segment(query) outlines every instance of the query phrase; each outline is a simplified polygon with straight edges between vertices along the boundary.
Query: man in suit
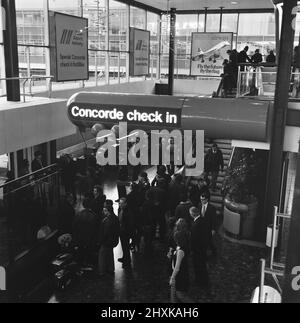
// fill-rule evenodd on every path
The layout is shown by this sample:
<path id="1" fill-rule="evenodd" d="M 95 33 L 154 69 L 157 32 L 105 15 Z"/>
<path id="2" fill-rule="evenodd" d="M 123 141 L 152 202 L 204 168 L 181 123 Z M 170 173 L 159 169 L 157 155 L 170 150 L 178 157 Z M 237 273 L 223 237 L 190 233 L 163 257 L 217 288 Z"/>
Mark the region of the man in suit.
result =
<path id="1" fill-rule="evenodd" d="M 212 177 L 211 182 L 211 187 L 213 191 L 216 191 L 217 187 L 217 181 L 220 170 L 221 168 L 221 171 L 224 171 L 224 161 L 222 152 L 218 147 L 216 143 L 214 143 L 211 148 L 208 152 L 205 157 L 205 171 L 207 174 L 211 174 Z"/>
<path id="2" fill-rule="evenodd" d="M 120 236 L 121 244 L 123 252 L 123 257 L 117 260 L 123 264 L 123 268 L 126 268 L 131 266 L 130 248 L 130 240 L 133 236 L 134 226 L 134 216 L 132 212 L 128 207 L 127 198 L 124 197 L 119 200 L 119 208 L 118 215 L 120 226 Z"/>
<path id="3" fill-rule="evenodd" d="M 211 242 L 212 232 L 212 223 L 211 218 L 209 214 L 211 212 L 207 198 L 207 203 L 202 205 L 201 210 L 197 208 L 193 207 L 190 210 L 190 214 L 194 221 L 192 225 L 191 232 L 191 247 L 193 259 L 196 284 L 200 286 L 207 294 L 209 296 L 211 292 L 211 288 L 209 276 L 207 268 L 207 252 L 209 248 Z M 205 197 L 202 195 L 201 200 Z"/>
<path id="4" fill-rule="evenodd" d="M 205 192 L 200 196 L 200 200 L 199 209 L 201 211 L 201 215 L 206 218 L 209 224 L 210 235 L 209 240 L 209 249 L 211 250 L 214 260 L 217 256 L 217 249 L 215 245 L 214 246 L 213 238 L 215 235 L 217 231 L 217 216 L 215 207 L 213 206 L 209 203 L 210 199 L 210 193 Z"/>

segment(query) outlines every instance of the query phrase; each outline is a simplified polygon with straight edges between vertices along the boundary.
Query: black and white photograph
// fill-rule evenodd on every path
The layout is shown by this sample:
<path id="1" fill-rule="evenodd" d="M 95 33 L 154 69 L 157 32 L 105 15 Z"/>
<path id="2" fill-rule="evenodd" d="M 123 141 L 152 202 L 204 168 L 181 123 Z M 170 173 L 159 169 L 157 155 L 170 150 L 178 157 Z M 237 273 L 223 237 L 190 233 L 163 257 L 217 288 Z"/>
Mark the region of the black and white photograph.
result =
<path id="1" fill-rule="evenodd" d="M 95 312 L 89 311 L 95 319 L 200 319 L 203 304 L 267 304 L 300 303 L 300 1 L 292 0 L 0 0 L 0 304 L 95 304 Z"/>

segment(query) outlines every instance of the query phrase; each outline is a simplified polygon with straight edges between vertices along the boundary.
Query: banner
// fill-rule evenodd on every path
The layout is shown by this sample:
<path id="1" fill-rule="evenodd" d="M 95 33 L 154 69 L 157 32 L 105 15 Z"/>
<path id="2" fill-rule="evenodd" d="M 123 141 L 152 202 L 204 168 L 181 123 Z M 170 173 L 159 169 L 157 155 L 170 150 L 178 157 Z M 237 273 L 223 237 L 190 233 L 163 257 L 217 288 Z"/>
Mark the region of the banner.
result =
<path id="1" fill-rule="evenodd" d="M 227 53 L 228 50 L 232 49 L 233 33 L 192 33 L 191 68 L 191 76 L 202 76 L 219 77 L 223 72 L 223 65 L 224 59 L 228 59 L 229 57 Z"/>
<path id="2" fill-rule="evenodd" d="M 148 75 L 150 67 L 150 31 L 142 30 L 134 28 L 130 28 L 130 76 L 139 76 Z"/>
<path id="3" fill-rule="evenodd" d="M 51 57 L 51 73 L 54 77 L 55 82 L 82 80 L 87 80 L 88 78 L 89 67 L 88 56 L 88 20 L 80 17 L 67 15 L 55 12 L 50 12 L 50 35 L 51 51 L 50 49 Z"/>

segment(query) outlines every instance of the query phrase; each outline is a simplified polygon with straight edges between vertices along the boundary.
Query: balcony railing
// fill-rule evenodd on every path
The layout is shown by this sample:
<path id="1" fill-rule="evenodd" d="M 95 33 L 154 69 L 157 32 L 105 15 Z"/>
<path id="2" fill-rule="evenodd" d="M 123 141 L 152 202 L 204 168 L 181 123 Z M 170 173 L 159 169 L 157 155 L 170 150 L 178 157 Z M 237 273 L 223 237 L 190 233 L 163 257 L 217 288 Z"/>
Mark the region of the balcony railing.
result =
<path id="1" fill-rule="evenodd" d="M 258 97 L 268 99 L 274 99 L 277 77 L 277 66 L 267 65 L 256 65 L 244 64 L 241 66 L 239 66 L 238 80 L 237 85 L 237 97 Z M 293 68 L 293 72 L 291 73 L 290 88 L 290 97 L 295 98 L 300 98 L 300 70 Z"/>
<path id="2" fill-rule="evenodd" d="M 37 232 L 44 226 L 50 227 L 52 231 L 56 230 L 58 221 L 56 209 L 60 199 L 61 193 L 61 179 L 59 167 L 56 164 L 6 183 L 0 187 L 0 266 L 13 262 L 21 254 L 34 247 L 38 243 Z"/>
<path id="3" fill-rule="evenodd" d="M 32 91 L 31 92 L 33 82 L 43 80 L 49 80 L 48 87 L 48 97 L 51 98 L 52 90 L 52 82 L 53 76 L 34 76 L 34 75 L 30 77 L 22 77 L 4 78 L 0 78 L 0 82 L 3 81 L 15 81 L 17 80 L 21 81 L 23 102 L 26 102 L 26 87 L 27 83 L 29 87 L 29 95 L 32 96 L 33 96 Z"/>

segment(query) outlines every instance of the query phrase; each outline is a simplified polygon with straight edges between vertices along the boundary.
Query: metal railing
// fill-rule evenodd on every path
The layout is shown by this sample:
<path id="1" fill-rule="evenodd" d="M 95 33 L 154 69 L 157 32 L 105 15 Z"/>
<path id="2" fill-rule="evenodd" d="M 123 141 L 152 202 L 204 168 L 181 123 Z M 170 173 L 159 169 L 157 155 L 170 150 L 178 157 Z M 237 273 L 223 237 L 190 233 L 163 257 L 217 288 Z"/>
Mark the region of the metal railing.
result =
<path id="1" fill-rule="evenodd" d="M 32 96 L 33 96 L 31 89 L 32 87 L 32 82 L 41 80 L 45 80 L 49 79 L 50 80 L 48 84 L 48 97 L 51 98 L 52 92 L 52 79 L 55 77 L 51 76 L 33 76 L 35 75 L 28 77 L 20 77 L 4 78 L 0 78 L 0 82 L 3 81 L 17 81 L 15 80 L 23 81 L 22 84 L 23 93 L 22 94 L 23 98 L 23 102 L 26 102 L 26 90 L 25 88 L 28 81 L 29 81 L 29 95 Z"/>
<path id="2" fill-rule="evenodd" d="M 244 67 L 245 69 L 243 72 L 239 66 L 237 89 L 237 98 L 242 97 L 260 97 L 273 99 L 275 94 L 276 85 L 277 79 L 277 71 L 275 67 L 271 65 L 267 66 L 255 65 L 249 65 Z M 291 71 L 290 90 L 290 97 L 295 98 L 300 98 L 300 73 L 299 69 Z"/>
<path id="3" fill-rule="evenodd" d="M 38 243 L 37 234 L 40 228 L 46 225 L 50 227 L 52 231 L 57 229 L 58 222 L 56 210 L 60 200 L 61 192 L 61 174 L 58 165 L 55 164 L 50 166 L 8 182 L 0 187 L 0 238 L 1 242 L 0 247 L 0 265 L 13 262 L 15 258 L 23 252 L 33 247 Z"/>

